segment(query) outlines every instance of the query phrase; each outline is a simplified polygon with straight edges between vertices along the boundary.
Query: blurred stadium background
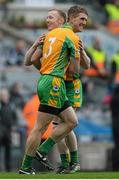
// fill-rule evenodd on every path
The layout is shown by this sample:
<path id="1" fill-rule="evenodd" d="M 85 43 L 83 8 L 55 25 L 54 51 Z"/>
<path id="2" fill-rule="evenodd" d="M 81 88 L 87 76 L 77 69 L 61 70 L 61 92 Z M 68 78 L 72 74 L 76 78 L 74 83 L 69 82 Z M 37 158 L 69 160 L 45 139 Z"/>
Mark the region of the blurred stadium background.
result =
<path id="1" fill-rule="evenodd" d="M 102 54 L 106 54 L 103 57 L 104 67 L 103 72 L 96 68 L 96 70 L 100 72 L 95 75 L 86 73 L 82 69 L 81 74 L 81 78 L 83 85 L 83 92 L 84 100 L 82 108 L 77 111 L 77 115 L 79 119 L 79 125 L 74 129 L 77 136 L 79 147 L 79 155 L 81 163 L 81 170 L 92 171 L 119 170 L 119 146 L 117 142 L 119 137 L 119 133 L 114 133 L 119 131 L 119 95 L 117 95 L 117 101 L 118 105 L 113 103 L 113 108 L 111 104 L 111 100 L 113 97 L 114 91 L 119 85 L 119 80 L 114 74 L 119 73 L 119 0 L 64 0 L 0 0 L 0 92 L 3 88 L 7 90 L 10 96 L 10 100 L 8 100 L 8 104 L 10 104 L 14 116 L 11 116 L 12 120 L 11 119 L 10 129 L 6 128 L 11 136 L 12 143 L 11 146 L 7 146 L 11 151 L 11 160 L 5 163 L 6 156 L 4 147 L 6 146 L 8 140 L 1 141 L 3 134 L 1 130 L 4 125 L 0 122 L 0 171 L 14 171 L 16 172 L 20 165 L 23 154 L 26 138 L 33 123 L 33 119 L 38 115 L 33 110 L 33 106 L 32 102 L 27 108 L 26 106 L 30 98 L 35 97 L 37 81 L 40 75 L 33 67 L 28 68 L 23 65 L 24 56 L 26 51 L 38 36 L 43 32 L 47 30 L 45 19 L 48 10 L 55 7 L 63 10 L 66 12 L 69 7 L 76 4 L 84 7 L 88 10 L 89 16 L 88 24 L 86 30 L 82 33 L 79 34 L 84 43 L 87 52 L 91 58 L 93 64 L 97 65 L 97 62 L 95 58 L 99 59 L 98 54 L 94 55 L 93 50 L 96 49 Z M 55 167 L 59 165 L 59 155 L 56 146 L 49 155 L 49 159 L 51 160 Z M 1 93 L 0 104 L 5 97 L 7 93 Z M 112 112 L 115 108 L 116 114 L 117 112 L 116 118 L 112 118 Z M 34 165 L 38 168 L 38 163 Z M 2 114 L 0 114 L 0 118 L 2 119 Z M 92 47 L 93 51 L 89 51 Z"/>

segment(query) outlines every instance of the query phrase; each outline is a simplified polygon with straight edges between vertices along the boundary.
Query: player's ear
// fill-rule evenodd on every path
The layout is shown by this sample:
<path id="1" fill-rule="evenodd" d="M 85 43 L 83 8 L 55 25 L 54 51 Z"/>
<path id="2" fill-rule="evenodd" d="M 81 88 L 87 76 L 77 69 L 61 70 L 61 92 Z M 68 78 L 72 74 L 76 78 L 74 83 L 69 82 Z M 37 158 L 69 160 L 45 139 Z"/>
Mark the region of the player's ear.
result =
<path id="1" fill-rule="evenodd" d="M 74 16 L 70 16 L 69 18 L 69 22 L 72 23 L 75 21 L 75 17 Z"/>
<path id="2" fill-rule="evenodd" d="M 61 25 L 64 24 L 64 19 L 62 18 L 61 17 L 60 22 Z"/>

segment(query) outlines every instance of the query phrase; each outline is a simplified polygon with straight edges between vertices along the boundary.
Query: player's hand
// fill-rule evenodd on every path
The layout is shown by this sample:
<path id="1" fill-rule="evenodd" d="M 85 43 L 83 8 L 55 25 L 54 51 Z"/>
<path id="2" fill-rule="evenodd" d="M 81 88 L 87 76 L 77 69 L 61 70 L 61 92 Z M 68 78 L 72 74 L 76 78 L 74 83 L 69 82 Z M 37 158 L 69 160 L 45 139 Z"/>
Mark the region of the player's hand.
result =
<path id="1" fill-rule="evenodd" d="M 38 38 L 34 43 L 34 47 L 36 47 L 36 48 L 40 45 L 42 45 L 45 39 L 46 34 L 42 34 L 42 35 L 38 37 Z"/>
<path id="2" fill-rule="evenodd" d="M 79 42 L 79 48 L 81 52 L 84 50 L 84 46 L 82 41 L 80 39 Z"/>
<path id="3" fill-rule="evenodd" d="M 44 32 L 39 38 L 39 40 L 38 38 L 39 43 L 43 44 L 44 40 L 45 40 L 46 34 Z"/>

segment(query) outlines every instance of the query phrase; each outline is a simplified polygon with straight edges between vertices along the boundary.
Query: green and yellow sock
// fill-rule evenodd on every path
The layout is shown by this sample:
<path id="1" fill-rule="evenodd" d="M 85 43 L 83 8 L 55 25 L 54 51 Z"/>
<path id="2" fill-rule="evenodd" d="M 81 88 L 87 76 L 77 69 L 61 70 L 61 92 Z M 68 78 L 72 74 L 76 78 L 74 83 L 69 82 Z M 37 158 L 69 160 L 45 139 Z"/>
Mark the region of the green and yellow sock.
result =
<path id="1" fill-rule="evenodd" d="M 78 151 L 74 151 L 70 152 L 70 160 L 71 164 L 78 163 L 79 163 L 78 156 Z"/>
<path id="2" fill-rule="evenodd" d="M 49 138 L 43 142 L 38 148 L 38 151 L 43 153 L 44 154 L 48 154 L 48 153 L 53 146 L 55 145 L 55 141 L 51 138 Z"/>
<path id="3" fill-rule="evenodd" d="M 32 160 L 33 162 L 34 157 L 28 155 L 24 155 L 24 158 L 22 164 L 21 169 L 26 170 L 27 170 L 31 169 L 32 165 Z"/>

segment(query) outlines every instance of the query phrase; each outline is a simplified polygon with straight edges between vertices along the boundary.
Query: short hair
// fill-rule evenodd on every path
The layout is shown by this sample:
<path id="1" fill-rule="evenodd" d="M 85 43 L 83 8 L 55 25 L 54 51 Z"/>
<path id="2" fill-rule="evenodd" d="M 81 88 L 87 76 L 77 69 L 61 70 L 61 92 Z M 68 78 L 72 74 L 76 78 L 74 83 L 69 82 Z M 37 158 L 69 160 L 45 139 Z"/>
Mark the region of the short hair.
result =
<path id="1" fill-rule="evenodd" d="M 87 15 L 88 17 L 88 13 L 87 10 L 82 7 L 75 5 L 77 6 L 73 6 L 69 8 L 67 13 L 68 19 L 68 21 L 70 17 L 76 17 L 80 14 L 78 13 L 83 13 Z"/>
<path id="2" fill-rule="evenodd" d="M 59 9 L 55 8 L 51 9 L 50 8 L 49 12 L 52 11 L 57 11 L 62 18 L 64 19 L 64 24 L 66 22 L 67 16 L 66 18 L 66 13 L 63 11 Z"/>

